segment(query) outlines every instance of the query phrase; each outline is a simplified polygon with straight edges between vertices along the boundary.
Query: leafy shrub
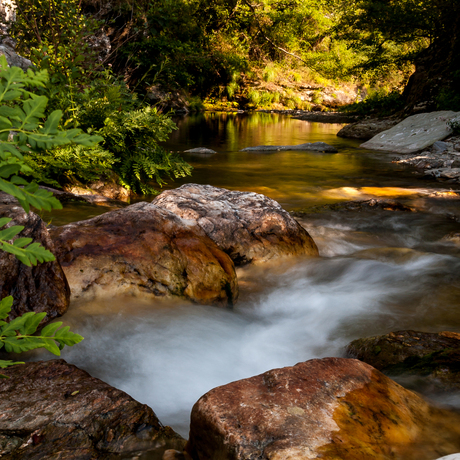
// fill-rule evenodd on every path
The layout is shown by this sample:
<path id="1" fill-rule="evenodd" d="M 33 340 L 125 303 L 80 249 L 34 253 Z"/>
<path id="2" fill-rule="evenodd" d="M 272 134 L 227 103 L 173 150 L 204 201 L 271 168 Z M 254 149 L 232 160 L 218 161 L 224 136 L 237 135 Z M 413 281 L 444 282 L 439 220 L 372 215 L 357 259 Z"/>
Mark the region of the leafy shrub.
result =
<path id="1" fill-rule="evenodd" d="M 276 76 L 276 72 L 272 66 L 268 66 L 264 69 L 263 74 L 263 80 L 266 82 L 271 82 L 275 80 Z"/>
<path id="2" fill-rule="evenodd" d="M 102 173 L 104 168 L 111 166 L 120 177 L 122 185 L 138 193 L 151 194 L 159 193 L 151 184 L 153 180 L 160 186 L 165 183 L 165 178 L 174 178 L 183 177 L 190 174 L 192 168 L 178 155 L 166 151 L 160 144 L 168 139 L 169 135 L 176 127 L 173 121 L 167 116 L 158 112 L 155 108 L 144 106 L 127 89 L 123 84 L 113 77 L 105 82 L 100 81 L 87 89 L 79 97 L 79 105 L 75 115 L 78 126 L 90 132 L 100 135 L 103 139 L 101 146 L 103 150 L 95 149 L 94 154 Z M 84 172 L 84 168 L 91 163 L 80 163 L 80 170 Z M 77 147 L 72 147 L 74 154 L 78 153 Z"/>
<path id="3" fill-rule="evenodd" d="M 16 20 L 10 24 L 10 33 L 17 43 L 18 51 L 24 56 L 30 59 L 39 70 L 48 69 L 52 85 L 71 84 L 77 81 L 81 82 L 86 79 L 85 74 L 97 64 L 97 53 L 91 46 L 89 39 L 102 26 L 95 19 L 82 13 L 79 0 L 15 0 L 16 8 Z"/>
<path id="4" fill-rule="evenodd" d="M 94 146 L 102 138 L 83 134 L 80 129 L 59 130 L 58 127 L 62 114 L 59 110 L 54 111 L 45 119 L 44 115 L 48 101 L 45 96 L 38 96 L 30 91 L 31 88 L 43 87 L 47 80 L 47 71 L 40 71 L 36 73 L 29 69 L 26 73 L 17 67 L 9 68 L 5 57 L 0 55 L 0 105 L 0 132 L 0 189 L 16 198 L 27 213 L 31 205 L 39 209 L 61 208 L 60 203 L 47 191 L 39 188 L 37 184 L 28 182 L 20 175 L 29 173 L 30 169 L 25 163 L 23 154 L 38 152 L 58 146 L 74 143 L 88 147 Z M 18 353 L 42 347 L 59 356 L 62 348 L 66 345 L 73 345 L 81 341 L 82 337 L 70 331 L 68 327 L 61 328 L 62 323 L 58 322 L 47 325 L 38 336 L 33 336 L 47 313 L 29 312 L 9 322 L 5 321 L 10 313 L 14 298 L 8 296 L 0 301 L 0 348 L 5 347 L 5 351 Z M 53 254 L 38 243 L 33 243 L 32 238 L 16 238 L 25 227 L 19 226 L 8 226 L 12 219 L 5 217 L 0 219 L 0 250 L 11 253 L 23 263 L 29 266 L 42 262 L 54 260 Z M 0 360 L 0 369 L 19 363 L 9 360 Z"/>
<path id="5" fill-rule="evenodd" d="M 439 94 L 436 101 L 438 110 L 445 110 L 460 111 L 460 71 L 452 72 L 452 82 L 449 87 L 442 89 Z"/>
<path id="6" fill-rule="evenodd" d="M 261 99 L 261 95 L 260 92 L 252 88 L 250 88 L 247 95 L 249 102 L 252 106 L 257 107 L 259 104 Z"/>
<path id="7" fill-rule="evenodd" d="M 388 93 L 378 91 L 371 94 L 365 99 L 363 101 L 348 105 L 341 109 L 341 110 L 363 116 L 365 115 L 372 114 L 378 116 L 387 116 L 396 113 L 404 107 L 404 101 L 401 94 L 399 92 L 395 91 Z"/>

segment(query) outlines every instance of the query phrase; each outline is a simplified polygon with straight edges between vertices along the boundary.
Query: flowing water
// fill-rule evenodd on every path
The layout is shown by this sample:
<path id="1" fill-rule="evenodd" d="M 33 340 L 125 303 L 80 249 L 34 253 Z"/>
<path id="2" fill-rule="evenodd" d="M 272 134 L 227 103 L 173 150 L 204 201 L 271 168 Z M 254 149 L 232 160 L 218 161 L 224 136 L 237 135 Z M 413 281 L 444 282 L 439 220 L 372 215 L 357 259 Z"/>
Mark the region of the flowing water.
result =
<path id="1" fill-rule="evenodd" d="M 317 208 L 299 218 L 318 244 L 322 258 L 238 269 L 241 297 L 233 310 L 198 305 L 180 300 L 159 300 L 153 303 L 136 298 L 119 298 L 72 305 L 63 320 L 86 338 L 80 345 L 64 350 L 63 357 L 152 407 L 161 421 L 187 436 L 190 410 L 197 399 L 211 388 L 275 368 L 318 357 L 343 356 L 343 347 L 353 339 L 405 329 L 428 331 L 460 331 L 460 248 L 457 240 L 443 238 L 450 233 L 460 231 L 457 215 L 459 201 L 450 191 L 450 185 L 425 180 L 390 161 L 394 155 L 359 150 L 357 142 L 335 137 L 340 125 L 305 122 L 274 114 L 205 114 L 178 119 L 179 128 L 166 147 L 176 152 L 195 147 L 208 147 L 218 151 L 215 155 L 183 155 L 195 167 L 193 177 L 178 181 L 169 187 L 191 182 L 262 193 L 274 198 L 290 211 Z M 395 199 L 414 208 L 416 212 L 375 210 L 335 211 L 323 205 L 349 200 L 365 200 L 373 197 Z M 323 141 L 338 147 L 339 154 L 304 152 L 244 153 L 238 151 L 246 146 L 292 144 Z M 106 210 L 74 205 L 54 215 L 53 222 L 58 225 Z M 443 397 L 442 402 L 460 406 L 459 398 L 454 394 Z"/>

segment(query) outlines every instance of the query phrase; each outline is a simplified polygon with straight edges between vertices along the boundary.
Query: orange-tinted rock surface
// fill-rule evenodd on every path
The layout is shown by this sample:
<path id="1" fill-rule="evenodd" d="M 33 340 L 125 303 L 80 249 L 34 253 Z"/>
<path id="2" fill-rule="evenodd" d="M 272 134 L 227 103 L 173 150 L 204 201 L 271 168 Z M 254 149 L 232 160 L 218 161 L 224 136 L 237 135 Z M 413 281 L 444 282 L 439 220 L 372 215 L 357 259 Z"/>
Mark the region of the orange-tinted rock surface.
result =
<path id="1" fill-rule="evenodd" d="M 42 324 L 44 324 L 65 313 L 68 308 L 70 297 L 69 287 L 62 269 L 58 261 L 42 263 L 32 267 L 28 267 L 16 259 L 14 255 L 0 251 L 0 299 L 12 294 L 14 300 L 10 320 L 27 312 L 48 312 Z M 25 228 L 18 236 L 32 239 L 54 253 L 54 244 L 42 219 L 37 215 L 31 212 L 27 215 L 22 208 L 14 203 L 14 199 L 7 201 L 10 197 L 6 196 L 6 201 L 13 203 L 12 205 L 0 204 L 0 217 L 9 217 L 13 219 L 7 226 L 19 225 Z"/>
<path id="2" fill-rule="evenodd" d="M 355 359 L 327 358 L 300 363 L 292 367 L 272 370 L 260 375 L 228 384 L 211 390 L 196 403 L 192 411 L 190 437 L 187 449 L 195 460 L 217 459 L 274 460 L 303 460 L 320 458 L 326 460 L 368 460 L 373 459 L 428 460 L 460 450 L 460 415 L 432 407 L 416 394 L 403 388 L 370 366 Z"/>
<path id="3" fill-rule="evenodd" d="M 379 336 L 358 339 L 350 343 L 347 348 L 348 356 L 364 361 L 388 375 L 395 376 L 420 376 L 424 382 L 423 387 L 430 391 L 460 390 L 460 333 L 445 331 L 438 333 L 433 333 L 414 331 L 408 331 L 399 331 Z"/>
<path id="4" fill-rule="evenodd" d="M 263 195 L 252 192 L 231 191 L 207 185 L 187 184 L 176 189 L 163 192 L 153 200 L 154 204 L 170 211 L 185 219 L 189 219 L 195 221 L 217 245 L 227 253 L 237 265 L 253 262 L 266 261 L 277 257 L 306 255 L 317 256 L 318 252 L 317 246 L 306 230 L 275 201 Z"/>
<path id="5" fill-rule="evenodd" d="M 1 371 L 11 378 L 0 380 L 0 455 L 3 460 L 41 460 L 45 459 L 88 460 L 99 458 L 117 458 L 108 455 L 144 450 L 164 450 L 171 447 L 180 448 L 184 442 L 172 429 L 161 424 L 152 409 L 136 401 L 125 393 L 114 388 L 63 360 L 53 360 L 45 362 L 37 362 L 14 366 Z"/>
<path id="6" fill-rule="evenodd" d="M 232 305 L 238 295 L 238 289 L 234 266 L 230 258 L 211 241 L 199 227 L 181 219 L 174 214 L 148 203 L 138 203 L 120 210 L 112 211 L 91 219 L 52 229 L 51 233 L 55 243 L 57 256 L 61 263 L 70 285 L 73 298 L 112 296 L 117 293 L 163 296 L 176 295 L 205 304 Z"/>

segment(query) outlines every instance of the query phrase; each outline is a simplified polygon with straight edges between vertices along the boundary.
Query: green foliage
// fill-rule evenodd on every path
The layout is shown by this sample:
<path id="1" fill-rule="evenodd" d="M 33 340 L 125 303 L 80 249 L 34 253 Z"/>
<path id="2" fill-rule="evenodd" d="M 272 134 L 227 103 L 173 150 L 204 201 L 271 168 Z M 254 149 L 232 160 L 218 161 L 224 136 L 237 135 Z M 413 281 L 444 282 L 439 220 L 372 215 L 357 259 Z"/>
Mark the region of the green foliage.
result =
<path id="1" fill-rule="evenodd" d="M 460 111 L 460 69 L 452 73 L 452 82 L 448 87 L 444 87 L 440 92 L 438 96 L 436 101 L 438 110 L 445 110 Z"/>
<path id="2" fill-rule="evenodd" d="M 99 145 L 92 147 L 88 147 L 70 144 L 53 149 L 42 153 L 30 152 L 25 156 L 25 162 L 32 171 L 28 174 L 40 183 L 44 183 L 56 187 L 60 187 L 64 183 L 71 182 L 73 178 L 79 181 L 95 181 L 103 177 L 109 176 L 116 161 L 113 154 Z"/>
<path id="3" fill-rule="evenodd" d="M 38 96 L 28 90 L 32 87 L 43 87 L 47 79 L 47 71 L 41 71 L 35 72 L 29 69 L 26 73 L 18 67 L 9 68 L 5 57 L 0 55 L 0 105 L 0 160 L 0 189 L 18 199 L 21 205 L 28 213 L 30 204 L 39 209 L 51 210 L 52 207 L 60 207 L 59 201 L 52 197 L 51 193 L 39 188 L 37 184 L 28 182 L 19 175 L 31 173 L 31 169 L 26 164 L 23 156 L 30 152 L 38 152 L 55 147 L 73 143 L 88 147 L 93 146 L 103 138 L 82 133 L 80 129 L 62 130 L 57 129 L 63 112 L 58 110 L 54 111 L 45 119 L 45 111 L 48 99 L 44 96 Z"/>
<path id="4" fill-rule="evenodd" d="M 456 27 L 460 13 L 460 3 L 454 0 L 342 0 L 338 2 L 330 0 L 337 13 L 337 20 L 335 28 L 335 37 L 348 43 L 349 47 L 361 56 L 361 61 L 357 67 L 372 74 L 375 81 L 398 69 L 406 74 L 412 70 L 408 65 L 413 63 L 417 58 L 423 54 L 427 47 L 440 40 L 447 51 L 450 47 L 449 42 L 456 40 Z"/>
<path id="5" fill-rule="evenodd" d="M 81 83 L 86 78 L 86 73 L 97 65 L 97 55 L 88 38 L 102 25 L 92 18 L 83 14 L 80 7 L 80 2 L 76 0 L 16 0 L 16 20 L 10 24 L 10 33 L 17 43 L 17 47 L 20 54 L 30 59 L 39 70 L 47 69 L 51 77 L 51 85 L 71 84 L 77 80 Z"/>
<path id="6" fill-rule="evenodd" d="M 157 112 L 155 108 L 146 107 L 141 109 L 128 112 L 119 112 L 113 113 L 105 120 L 104 125 L 98 132 L 104 136 L 104 147 L 111 151 L 119 161 L 115 168 L 120 175 L 122 183 L 125 187 L 144 194 L 156 194 L 159 192 L 150 184 L 153 179 L 160 186 L 164 184 L 164 175 L 170 178 L 184 177 L 190 174 L 191 168 L 180 156 L 167 151 L 158 144 L 167 140 L 168 136 L 176 127 L 170 118 Z"/>
<path id="7" fill-rule="evenodd" d="M 61 328 L 63 322 L 56 322 L 48 325 L 43 328 L 39 335 L 34 335 L 46 315 L 46 312 L 39 313 L 29 312 L 8 322 L 4 320 L 8 318 L 13 302 L 13 298 L 9 296 L 0 301 L 0 349 L 4 347 L 6 352 L 20 353 L 39 348 L 43 348 L 58 356 L 65 345 L 72 346 L 82 341 L 83 337 L 78 334 L 71 332 L 69 326 Z M 10 360 L 0 360 L 0 368 L 5 368 L 15 364 L 23 364 L 20 362 L 14 362 Z M 0 374 L 0 378 L 8 378 L 4 375 Z"/>
<path id="8" fill-rule="evenodd" d="M 0 250 L 13 254 L 16 258 L 29 267 L 38 263 L 36 262 L 46 262 L 54 260 L 53 254 L 38 243 L 32 243 L 32 238 L 17 238 L 11 243 L 8 242 L 18 235 L 24 228 L 23 226 L 10 226 L 0 231 Z M 8 224 L 12 219 L 4 217 L 5 218 L 0 218 L 0 228 L 1 228 Z"/>
<path id="9" fill-rule="evenodd" d="M 95 158 L 99 155 L 99 165 L 111 166 L 120 177 L 122 185 L 138 193 L 151 194 L 159 193 L 152 185 L 153 180 L 160 186 L 165 183 L 165 177 L 172 178 L 183 177 L 190 174 L 192 168 L 180 156 L 166 151 L 159 144 L 167 140 L 170 133 L 177 127 L 168 116 L 160 113 L 154 108 L 143 106 L 127 90 L 125 86 L 116 80 L 111 79 L 112 85 L 103 84 L 99 82 L 87 89 L 79 97 L 79 107 L 75 114 L 75 119 L 79 126 L 102 137 L 101 150 L 95 151 Z M 85 178 L 89 176 L 83 171 Z M 76 148 L 72 147 L 74 153 Z"/>
<path id="10" fill-rule="evenodd" d="M 61 208 L 59 201 L 54 198 L 51 193 L 39 188 L 37 184 L 27 182 L 21 175 L 30 173 L 30 169 L 25 163 L 23 154 L 32 153 L 37 154 L 43 150 L 72 143 L 87 147 L 92 147 L 103 138 L 82 133 L 80 129 L 62 130 L 58 128 L 62 112 L 56 109 L 46 118 L 45 113 L 48 100 L 45 96 L 38 96 L 29 90 L 43 87 L 47 81 L 47 70 L 35 72 L 29 69 L 26 73 L 18 67 L 9 68 L 5 56 L 0 56 L 0 190 L 16 197 L 23 208 L 28 212 L 31 205 L 39 209 Z M 4 347 L 7 352 L 21 352 L 43 347 L 58 356 L 63 345 L 72 345 L 81 341 L 82 337 L 69 331 L 68 327 L 59 329 L 62 323 L 54 323 L 45 327 L 39 336 L 33 336 L 46 314 L 29 312 L 9 322 L 5 321 L 10 313 L 13 302 L 12 296 L 0 300 L 0 348 Z M 12 219 L 5 217 L 0 219 L 0 250 L 10 253 L 27 266 L 54 260 L 53 254 L 38 243 L 33 243 L 31 238 L 17 238 L 18 234 L 23 230 L 22 226 L 8 226 Z M 1 360 L 0 369 L 17 363 L 10 360 Z"/>
<path id="11" fill-rule="evenodd" d="M 404 100 L 401 94 L 397 91 L 393 91 L 389 93 L 382 91 L 376 91 L 367 96 L 363 101 L 348 105 L 341 110 L 362 116 L 372 114 L 378 116 L 388 116 L 402 110 L 404 106 Z"/>
<path id="12" fill-rule="evenodd" d="M 447 122 L 448 126 L 452 129 L 454 134 L 459 135 L 460 133 L 460 116 L 458 116 L 453 118 Z"/>

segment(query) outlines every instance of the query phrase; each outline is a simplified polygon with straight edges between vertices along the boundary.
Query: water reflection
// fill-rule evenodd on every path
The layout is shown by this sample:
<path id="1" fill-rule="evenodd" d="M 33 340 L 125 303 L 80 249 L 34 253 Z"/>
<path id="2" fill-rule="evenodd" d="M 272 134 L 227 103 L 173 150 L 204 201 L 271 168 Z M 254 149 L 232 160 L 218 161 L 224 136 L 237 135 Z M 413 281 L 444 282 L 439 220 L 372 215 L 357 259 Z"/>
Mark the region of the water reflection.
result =
<path id="1" fill-rule="evenodd" d="M 374 188 L 372 195 L 381 187 L 414 188 L 414 176 L 401 165 L 392 164 L 389 154 L 375 153 L 358 149 L 359 141 L 338 138 L 336 134 L 343 125 L 315 123 L 292 119 L 284 115 L 263 113 L 245 114 L 226 114 L 205 113 L 176 120 L 179 128 L 164 147 L 179 152 L 196 147 L 205 147 L 217 150 L 218 154 L 207 156 L 203 155 L 183 154 L 184 159 L 194 166 L 193 177 L 181 179 L 167 185 L 167 189 L 191 182 L 214 185 L 231 189 L 262 193 L 278 201 L 288 210 L 300 209 L 315 204 L 331 203 L 351 198 L 345 194 L 340 196 L 329 191 L 355 188 L 358 194 L 367 195 L 359 190 L 364 187 Z M 255 152 L 239 152 L 242 148 L 259 145 L 291 145 L 322 141 L 334 146 L 339 150 L 338 154 L 290 151 L 265 153 Z"/>

